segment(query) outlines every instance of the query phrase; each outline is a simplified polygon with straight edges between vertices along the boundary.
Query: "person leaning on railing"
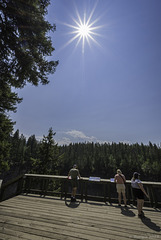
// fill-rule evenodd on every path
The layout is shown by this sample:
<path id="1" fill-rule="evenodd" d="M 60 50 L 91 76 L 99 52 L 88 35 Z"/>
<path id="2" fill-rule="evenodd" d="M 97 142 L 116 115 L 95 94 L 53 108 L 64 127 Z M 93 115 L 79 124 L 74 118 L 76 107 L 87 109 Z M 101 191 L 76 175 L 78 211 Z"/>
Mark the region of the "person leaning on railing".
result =
<path id="1" fill-rule="evenodd" d="M 118 202 L 119 202 L 118 206 L 121 206 L 121 193 L 122 193 L 125 206 L 126 207 L 127 207 L 126 202 L 127 202 L 125 192 L 125 187 L 126 179 L 124 175 L 122 173 L 120 169 L 117 169 L 117 173 L 114 177 L 114 182 L 116 183 L 116 187 L 118 195 Z"/>
<path id="2" fill-rule="evenodd" d="M 131 184 L 134 196 L 137 200 L 138 217 L 141 218 L 145 217 L 144 216 L 144 214 L 142 210 L 144 205 L 144 194 L 148 199 L 149 197 L 144 188 L 139 176 L 140 176 L 140 174 L 136 172 L 134 172 L 133 177 L 131 180 Z"/>
<path id="3" fill-rule="evenodd" d="M 76 193 L 78 185 L 78 177 L 79 179 L 81 178 L 78 168 L 77 170 L 77 166 L 75 163 L 72 169 L 71 168 L 68 174 L 68 180 L 70 176 L 71 178 L 72 191 L 71 196 L 71 202 L 75 202 L 76 200 Z"/>

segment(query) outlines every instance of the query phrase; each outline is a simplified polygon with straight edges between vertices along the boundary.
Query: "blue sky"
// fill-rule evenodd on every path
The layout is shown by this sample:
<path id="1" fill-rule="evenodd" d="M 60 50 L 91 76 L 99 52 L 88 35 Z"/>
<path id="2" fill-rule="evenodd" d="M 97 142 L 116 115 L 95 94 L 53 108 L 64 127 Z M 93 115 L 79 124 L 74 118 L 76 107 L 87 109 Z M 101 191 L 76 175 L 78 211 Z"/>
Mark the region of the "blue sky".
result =
<path id="1" fill-rule="evenodd" d="M 55 140 L 60 144 L 68 144 L 71 142 L 78 142 L 91 141 L 103 143 L 104 142 L 118 142 L 141 143 L 148 144 L 149 141 L 157 144 L 161 142 L 161 36 L 161 0 L 97 0 L 52 0 L 48 10 L 48 14 L 47 18 L 49 22 L 56 24 L 56 32 L 50 34 L 55 50 L 50 58 L 53 60 L 59 60 L 59 64 L 55 73 L 51 76 L 49 76 L 50 84 L 36 87 L 29 85 L 18 91 L 20 97 L 23 97 L 23 102 L 18 105 L 17 113 L 11 114 L 12 118 L 16 121 L 15 130 L 18 129 L 27 137 L 35 134 L 38 139 L 47 134 L 51 126 L 56 133 Z M 96 27 L 91 35 L 94 40 L 89 37 L 89 43 L 85 40 L 83 52 L 81 40 L 78 44 L 78 38 L 70 42 L 76 34 L 72 33 L 79 22 L 78 14 L 83 22 L 84 16 L 87 21 L 91 13 L 92 13 L 89 23 L 93 23 L 91 27 Z"/>

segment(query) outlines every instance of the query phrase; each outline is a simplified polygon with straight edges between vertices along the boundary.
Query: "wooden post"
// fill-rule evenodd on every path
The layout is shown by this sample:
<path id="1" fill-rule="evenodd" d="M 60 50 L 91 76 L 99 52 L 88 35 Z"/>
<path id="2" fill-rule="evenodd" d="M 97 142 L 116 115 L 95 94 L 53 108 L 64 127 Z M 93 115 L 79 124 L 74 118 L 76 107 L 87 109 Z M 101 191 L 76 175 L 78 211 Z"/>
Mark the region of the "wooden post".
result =
<path id="1" fill-rule="evenodd" d="M 43 196 L 45 197 L 48 190 L 49 183 L 49 179 L 45 179 L 44 181 L 43 190 Z"/>
<path id="2" fill-rule="evenodd" d="M 153 185 L 151 185 L 151 192 L 153 200 L 153 202 L 155 206 L 156 209 L 158 206 L 157 196 L 154 189 Z"/>
<path id="3" fill-rule="evenodd" d="M 106 183 L 103 184 L 104 192 L 104 201 L 106 204 Z"/>
<path id="4" fill-rule="evenodd" d="M 67 193 L 68 189 L 67 191 L 68 187 L 68 183 L 69 181 L 70 180 L 66 179 L 64 185 L 65 183 L 65 201 L 67 197 Z"/>
<path id="5" fill-rule="evenodd" d="M 32 178 L 28 177 L 26 179 L 26 195 L 30 192 L 31 184 L 31 179 Z"/>
<path id="6" fill-rule="evenodd" d="M 61 200 L 63 198 L 64 194 L 64 185 L 65 185 L 63 180 L 62 182 L 61 180 Z"/>
<path id="7" fill-rule="evenodd" d="M 0 202 L 2 200 L 3 196 L 2 184 L 3 180 L 1 178 L 0 181 Z"/>
<path id="8" fill-rule="evenodd" d="M 131 186 L 127 184 L 126 183 L 126 187 L 127 197 L 127 203 L 130 204 L 130 188 Z"/>
<path id="9" fill-rule="evenodd" d="M 0 195 L 0 202 L 3 201 L 3 196 L 5 188 L 1 188 Z"/>
<path id="10" fill-rule="evenodd" d="M 111 183 L 108 183 L 108 200 L 110 204 L 111 202 L 111 185 L 110 187 Z"/>
<path id="11" fill-rule="evenodd" d="M 16 192 L 17 195 L 21 193 L 22 193 L 23 186 L 24 178 L 23 177 L 19 179 L 17 189 L 17 194 Z"/>
<path id="12" fill-rule="evenodd" d="M 151 186 L 150 185 L 145 188 L 147 188 L 147 192 L 149 196 L 150 204 L 151 207 L 153 207 L 153 198 L 151 192 Z"/>
<path id="13" fill-rule="evenodd" d="M 81 191 L 81 200 L 83 203 L 83 181 L 84 180 L 80 179 Z"/>
<path id="14" fill-rule="evenodd" d="M 87 187 L 88 183 L 89 182 L 85 181 L 85 200 L 87 203 Z"/>

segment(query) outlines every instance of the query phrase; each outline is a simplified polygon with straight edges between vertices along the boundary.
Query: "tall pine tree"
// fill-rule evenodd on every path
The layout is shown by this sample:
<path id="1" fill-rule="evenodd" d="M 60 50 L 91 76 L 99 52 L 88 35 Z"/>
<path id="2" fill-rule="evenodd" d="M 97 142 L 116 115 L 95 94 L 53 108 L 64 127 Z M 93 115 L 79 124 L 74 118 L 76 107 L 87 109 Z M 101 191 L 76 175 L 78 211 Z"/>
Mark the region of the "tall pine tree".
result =
<path id="1" fill-rule="evenodd" d="M 45 18 L 47 12 L 47 8 L 50 3 L 50 0 L 0 0 L 0 115 L 0 132 L 1 136 L 0 141 L 0 152 L 2 152 L 0 161 L 3 162 L 3 165 L 8 165 L 2 161 L 7 161 L 9 149 L 4 146 L 4 142 L 6 143 L 8 135 L 12 132 L 13 126 L 13 122 L 7 116 L 7 111 L 16 111 L 16 105 L 22 101 L 14 91 L 15 88 L 21 88 L 25 86 L 27 82 L 28 82 L 36 86 L 40 83 L 43 84 L 48 84 L 48 74 L 54 73 L 58 64 L 58 61 L 50 61 L 45 57 L 51 56 L 54 49 L 52 45 L 51 39 L 48 35 L 49 31 L 55 31 L 55 25 L 51 25 Z M 8 129 L 5 128 L 6 125 L 10 125 Z"/>
<path id="2" fill-rule="evenodd" d="M 59 151 L 58 147 L 53 138 L 53 136 L 57 133 L 53 133 L 53 132 L 52 128 L 50 128 L 47 136 L 44 136 L 43 139 L 40 144 L 39 149 L 39 155 L 38 159 L 31 159 L 33 162 L 31 172 L 35 173 L 48 174 L 55 174 L 57 173 L 57 169 L 59 156 Z"/>

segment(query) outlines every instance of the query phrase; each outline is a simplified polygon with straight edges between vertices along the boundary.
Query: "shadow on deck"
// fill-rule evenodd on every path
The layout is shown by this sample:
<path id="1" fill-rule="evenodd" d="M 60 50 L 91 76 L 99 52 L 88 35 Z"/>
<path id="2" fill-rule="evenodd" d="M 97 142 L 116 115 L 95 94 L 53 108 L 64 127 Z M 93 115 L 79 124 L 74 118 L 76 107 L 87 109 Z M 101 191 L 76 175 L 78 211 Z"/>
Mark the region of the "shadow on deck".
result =
<path id="1" fill-rule="evenodd" d="M 71 203 L 68 199 L 65 201 L 55 197 L 46 197 L 44 198 L 32 195 L 19 195 L 0 203 L 0 240 L 15 240 L 19 239 L 24 240 L 24 239 L 33 240 L 72 240 L 76 239 L 85 240 L 85 239 L 92 240 L 113 240 L 120 239 L 118 240 L 143 239 L 161 239 L 161 209 L 146 208 L 145 206 L 144 211 L 146 218 L 142 220 L 137 218 L 137 210 L 135 206 L 129 205 L 127 209 L 123 207 L 118 207 L 117 204 L 107 204 L 93 201 L 83 202 L 79 201 L 75 203 Z"/>

